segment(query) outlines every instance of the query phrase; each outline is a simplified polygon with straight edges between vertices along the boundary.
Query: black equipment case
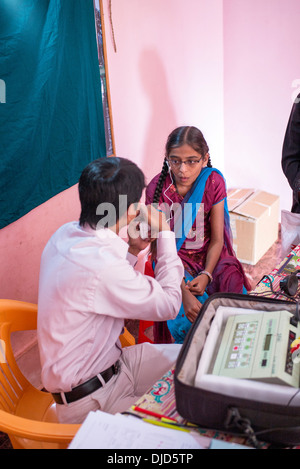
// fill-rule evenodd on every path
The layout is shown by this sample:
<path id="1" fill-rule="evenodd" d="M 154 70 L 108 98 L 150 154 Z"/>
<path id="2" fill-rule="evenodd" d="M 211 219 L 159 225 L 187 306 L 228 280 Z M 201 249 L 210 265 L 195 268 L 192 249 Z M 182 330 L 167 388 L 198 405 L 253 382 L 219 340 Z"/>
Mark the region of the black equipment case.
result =
<path id="1" fill-rule="evenodd" d="M 204 429 L 210 429 L 247 436 L 255 446 L 256 438 L 262 441 L 288 446 L 294 446 L 300 444 L 300 405 L 284 405 L 271 403 L 267 397 L 263 402 L 254 395 L 248 399 L 237 396 L 233 397 L 223 394 L 221 386 L 213 391 L 195 387 L 195 378 L 200 358 L 205 345 L 212 321 L 219 306 L 224 306 L 274 312 L 285 310 L 293 314 L 292 321 L 298 321 L 298 303 L 289 301 L 284 301 L 251 295 L 218 293 L 211 296 L 203 305 L 200 314 L 192 326 L 186 337 L 176 363 L 174 379 L 176 402 L 177 410 L 182 417 Z M 300 390 L 295 388 L 295 396 Z"/>

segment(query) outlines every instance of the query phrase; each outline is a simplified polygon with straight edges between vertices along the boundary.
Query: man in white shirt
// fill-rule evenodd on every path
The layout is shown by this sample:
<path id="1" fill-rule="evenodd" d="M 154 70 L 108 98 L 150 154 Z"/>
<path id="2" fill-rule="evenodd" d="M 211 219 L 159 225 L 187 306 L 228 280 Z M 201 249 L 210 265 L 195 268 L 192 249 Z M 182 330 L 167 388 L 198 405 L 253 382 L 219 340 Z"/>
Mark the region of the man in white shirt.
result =
<path id="1" fill-rule="evenodd" d="M 83 171 L 79 181 L 79 193 L 81 204 L 81 214 L 79 222 L 72 222 L 62 226 L 51 238 L 44 249 L 41 261 L 38 306 L 38 339 L 42 368 L 42 379 L 44 387 L 52 393 L 57 404 L 57 414 L 61 422 L 81 423 L 90 410 L 100 409 L 106 412 L 113 413 L 125 411 L 159 379 L 173 365 L 181 347 L 174 344 L 160 345 L 145 343 L 122 349 L 119 338 L 124 326 L 124 319 L 138 319 L 160 321 L 175 318 L 181 305 L 181 283 L 183 276 L 183 267 L 176 250 L 174 234 L 170 229 L 162 213 L 151 207 L 139 207 L 139 203 L 145 185 L 143 172 L 132 162 L 124 158 L 99 158 L 90 164 Z M 149 245 L 150 239 L 144 240 L 139 236 L 139 223 L 142 218 L 146 219 L 157 239 L 157 263 L 155 269 L 155 279 L 134 270 L 138 253 Z M 120 230 L 129 224 L 128 243 L 118 236 Z"/>

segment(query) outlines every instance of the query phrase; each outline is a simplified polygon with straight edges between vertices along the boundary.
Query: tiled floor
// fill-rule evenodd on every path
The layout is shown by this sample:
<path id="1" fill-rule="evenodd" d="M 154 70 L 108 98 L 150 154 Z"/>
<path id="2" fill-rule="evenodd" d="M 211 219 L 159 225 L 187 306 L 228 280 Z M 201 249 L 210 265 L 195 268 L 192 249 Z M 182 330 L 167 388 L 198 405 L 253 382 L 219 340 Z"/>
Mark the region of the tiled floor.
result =
<path id="1" fill-rule="evenodd" d="M 244 269 L 249 278 L 252 288 L 254 288 L 261 278 L 279 264 L 282 259 L 281 252 L 280 234 L 278 240 L 273 246 L 272 246 L 258 263 L 254 266 L 243 264 Z M 38 351 L 36 343 L 35 332 L 30 332 L 27 338 L 23 336 L 22 339 L 26 341 L 31 345 L 25 354 L 19 353 L 18 364 L 25 375 L 36 387 L 41 387 L 40 376 L 40 369 Z M 137 341 L 138 335 L 138 329 L 139 325 L 138 321 L 127 321 L 126 326 Z M 0 449 L 11 449 L 11 444 L 6 434 L 0 432 Z M 13 339 L 18 342 L 18 336 Z M 151 330 L 149 334 L 151 337 Z"/>

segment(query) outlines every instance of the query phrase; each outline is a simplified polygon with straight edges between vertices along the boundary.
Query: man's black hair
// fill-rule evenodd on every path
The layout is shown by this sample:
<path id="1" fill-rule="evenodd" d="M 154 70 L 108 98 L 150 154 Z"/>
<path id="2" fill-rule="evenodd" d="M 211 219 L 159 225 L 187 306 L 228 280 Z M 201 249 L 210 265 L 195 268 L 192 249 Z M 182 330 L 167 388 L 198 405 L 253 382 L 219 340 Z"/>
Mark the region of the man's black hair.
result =
<path id="1" fill-rule="evenodd" d="M 79 221 L 80 225 L 89 224 L 94 230 L 102 219 L 107 218 L 106 210 L 110 207 L 115 210 L 116 216 L 107 223 L 107 226 L 113 225 L 125 212 L 131 204 L 139 202 L 145 185 L 145 180 L 143 172 L 139 169 L 137 165 L 128 159 L 116 157 L 106 157 L 95 160 L 86 166 L 81 175 L 79 181 L 79 194 L 81 205 L 81 213 Z"/>

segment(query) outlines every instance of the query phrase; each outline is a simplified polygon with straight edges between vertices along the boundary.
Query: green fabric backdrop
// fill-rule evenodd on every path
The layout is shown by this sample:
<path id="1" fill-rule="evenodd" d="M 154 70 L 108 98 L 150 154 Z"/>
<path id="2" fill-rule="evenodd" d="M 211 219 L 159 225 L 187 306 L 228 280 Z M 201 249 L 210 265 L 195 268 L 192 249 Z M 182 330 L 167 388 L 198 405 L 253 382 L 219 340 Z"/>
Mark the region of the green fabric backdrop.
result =
<path id="1" fill-rule="evenodd" d="M 106 154 L 103 112 L 94 15 L 93 0 L 0 0 L 0 80 L 4 81 L 6 89 L 6 103 L 0 103 L 0 229 L 9 224 L 58 193 L 77 183 L 82 170 L 89 162 Z"/>

